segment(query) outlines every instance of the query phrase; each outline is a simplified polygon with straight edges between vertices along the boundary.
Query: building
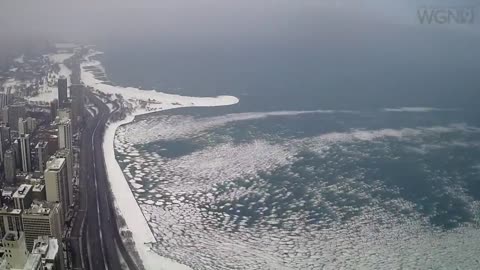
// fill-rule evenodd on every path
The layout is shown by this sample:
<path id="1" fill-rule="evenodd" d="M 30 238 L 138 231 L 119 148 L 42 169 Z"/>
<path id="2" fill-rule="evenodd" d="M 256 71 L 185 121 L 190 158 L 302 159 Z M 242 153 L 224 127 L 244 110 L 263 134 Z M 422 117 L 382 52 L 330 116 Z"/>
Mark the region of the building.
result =
<path id="1" fill-rule="evenodd" d="M 20 141 L 18 138 L 14 140 L 11 146 L 12 146 L 13 151 L 15 152 L 16 166 L 17 168 L 21 168 L 22 166 L 22 157 L 21 150 Z"/>
<path id="2" fill-rule="evenodd" d="M 63 254 L 60 242 L 55 238 L 45 236 L 41 236 L 34 240 L 33 247 L 30 253 L 27 248 L 25 233 L 23 232 L 16 231 L 14 232 L 10 232 L 2 238 L 3 254 L 0 264 L 0 270 L 64 270 Z"/>
<path id="3" fill-rule="evenodd" d="M 61 270 L 65 269 L 64 265 L 63 254 L 61 247 L 61 244 L 58 239 L 46 236 L 39 236 L 34 242 L 31 254 L 39 254 L 42 259 L 42 269 L 55 270 Z"/>
<path id="4" fill-rule="evenodd" d="M 62 204 L 62 208 L 65 212 L 64 215 L 67 212 L 70 204 L 68 192 L 68 186 L 66 160 L 63 158 L 51 157 L 49 161 L 47 161 L 47 168 L 44 173 L 45 184 L 46 190 L 46 197 L 47 201 L 52 202 L 58 202 Z"/>
<path id="5" fill-rule="evenodd" d="M 29 132 L 27 133 L 32 133 L 36 130 L 38 123 L 37 124 L 37 119 L 32 117 L 27 117 L 26 120 L 27 124 L 27 128 Z"/>
<path id="6" fill-rule="evenodd" d="M 32 196 L 33 200 L 42 201 L 46 200 L 46 196 L 45 185 L 39 184 L 35 184 L 33 187 L 32 192 Z"/>
<path id="7" fill-rule="evenodd" d="M 57 117 L 61 120 L 67 120 L 67 119 L 71 120 L 73 118 L 73 114 L 71 109 L 69 108 L 62 108 L 57 110 Z"/>
<path id="8" fill-rule="evenodd" d="M 58 80 L 58 99 L 59 107 L 63 108 L 65 102 L 67 101 L 68 97 L 67 90 L 68 92 L 68 85 L 67 78 L 63 76 L 61 76 Z"/>
<path id="9" fill-rule="evenodd" d="M 25 234 L 27 248 L 31 250 L 33 246 L 34 240 L 41 236 L 50 236 L 58 239 L 62 239 L 63 227 L 63 218 L 61 214 L 61 207 L 59 203 L 52 203 L 45 201 L 34 201 L 29 209 L 24 210 L 22 214 L 22 221 Z"/>
<path id="10" fill-rule="evenodd" d="M 58 100 L 56 99 L 51 102 L 50 103 L 50 116 L 51 121 L 54 121 L 57 115 L 58 105 Z"/>
<path id="11" fill-rule="evenodd" d="M 71 122 L 69 119 L 65 119 L 57 117 L 58 135 L 58 143 L 59 149 L 68 148 L 68 149 L 72 149 L 72 133 Z"/>
<path id="12" fill-rule="evenodd" d="M 31 161 L 30 142 L 30 135 L 28 134 L 24 134 L 19 136 L 21 155 L 21 167 L 23 172 L 30 172 L 31 170 Z"/>
<path id="13" fill-rule="evenodd" d="M 2 133 L 0 131 L 0 162 L 3 163 L 4 154 L 6 150 L 7 145 L 5 141 L 2 137 Z"/>
<path id="14" fill-rule="evenodd" d="M 5 107 L 1 109 L 1 118 L 3 122 L 3 123 L 7 123 L 8 125 L 8 106 L 5 106 Z"/>
<path id="15" fill-rule="evenodd" d="M 32 204 L 33 200 L 32 190 L 33 186 L 28 184 L 22 184 L 15 192 L 13 195 L 14 206 L 17 210 L 18 209 L 24 210 L 30 208 L 31 204 Z"/>
<path id="16" fill-rule="evenodd" d="M 83 116 L 84 102 L 85 98 L 84 93 L 84 86 L 80 84 L 75 84 L 70 87 L 71 98 L 72 100 L 72 125 L 74 132 L 77 132 L 78 127 L 78 123 L 82 122 Z"/>
<path id="17" fill-rule="evenodd" d="M 4 125 L 5 124 L 0 124 L 0 162 L 3 162 L 3 159 L 5 152 L 8 148 L 11 143 L 10 127 L 9 129 L 9 127 Z"/>
<path id="18" fill-rule="evenodd" d="M 11 148 L 7 150 L 6 151 L 4 157 L 4 163 L 5 179 L 6 183 L 10 185 L 14 185 L 16 182 L 16 160 L 15 153 Z"/>
<path id="19" fill-rule="evenodd" d="M 1 127 L 0 125 L 0 162 L 3 162 L 3 156 L 6 150 L 10 143 L 10 131 L 8 127 L 2 125 Z"/>
<path id="20" fill-rule="evenodd" d="M 67 205 L 71 205 L 73 202 L 73 151 L 67 148 L 65 148 L 57 151 L 54 155 L 57 158 L 64 158 L 65 160 L 65 165 L 67 172 L 67 176 L 65 185 L 66 191 L 68 191 L 66 198 L 68 199 L 67 201 Z M 68 208 L 63 208 L 66 209 Z"/>
<path id="21" fill-rule="evenodd" d="M 26 246 L 25 238 L 25 234 L 19 230 L 14 232 L 9 232 L 4 236 L 2 240 L 2 244 L 4 249 L 4 257 L 7 266 L 6 269 L 23 269 L 27 261 L 29 253 Z"/>
<path id="22" fill-rule="evenodd" d="M 0 209 L 0 231 L 1 237 L 5 236 L 7 232 L 14 231 L 23 231 L 22 214 L 22 210 L 20 209 L 16 209 L 5 204 Z"/>
<path id="23" fill-rule="evenodd" d="M 21 117 L 18 120 L 18 131 L 20 135 L 30 134 L 28 127 L 27 122 L 27 120 Z"/>
<path id="24" fill-rule="evenodd" d="M 11 99 L 9 94 L 5 93 L 0 93 L 0 110 L 4 108 L 10 104 L 10 99 Z"/>
<path id="25" fill-rule="evenodd" d="M 6 115 L 4 115 L 4 117 L 6 116 L 6 121 L 10 127 L 14 130 L 18 130 L 18 123 L 20 118 L 25 118 L 26 116 L 26 104 L 24 103 L 20 103 L 18 104 L 13 104 L 6 107 Z"/>
<path id="26" fill-rule="evenodd" d="M 40 172 L 43 172 L 46 168 L 46 162 L 48 158 L 48 142 L 46 141 L 39 141 L 35 148 L 37 150 L 38 168 Z"/>
<path id="27" fill-rule="evenodd" d="M 66 102 L 64 108 L 58 110 L 57 113 L 57 117 L 61 120 L 65 120 L 69 119 L 70 120 L 70 124 L 72 128 L 72 133 L 74 133 L 75 129 L 74 127 L 75 121 L 72 120 L 76 117 L 74 117 L 72 107 L 70 102 Z"/>
<path id="28" fill-rule="evenodd" d="M 11 138 L 10 127 L 9 127 L 4 124 L 0 124 L 0 132 L 2 139 L 8 141 L 8 144 L 12 143 L 11 142 Z"/>
<path id="29" fill-rule="evenodd" d="M 56 134 L 54 135 L 50 135 L 47 137 L 48 149 L 48 153 L 49 155 L 53 155 L 58 149 L 59 144 L 58 135 Z"/>

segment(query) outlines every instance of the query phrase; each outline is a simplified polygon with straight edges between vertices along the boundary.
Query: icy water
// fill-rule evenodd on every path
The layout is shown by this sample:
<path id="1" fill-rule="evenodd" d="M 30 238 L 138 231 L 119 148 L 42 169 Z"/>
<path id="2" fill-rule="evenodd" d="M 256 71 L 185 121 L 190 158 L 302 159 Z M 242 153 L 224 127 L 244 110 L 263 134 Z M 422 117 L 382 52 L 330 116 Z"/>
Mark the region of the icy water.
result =
<path id="1" fill-rule="evenodd" d="M 402 32 L 393 34 L 391 39 L 364 40 L 338 47 L 326 42 L 300 48 L 285 45 L 230 48 L 226 51 L 217 51 L 215 46 L 187 54 L 181 46 L 159 49 L 149 44 L 123 45 L 105 49 L 104 62 L 109 79 L 118 84 L 160 89 L 167 92 L 202 96 L 229 94 L 241 98 L 238 105 L 220 108 L 185 108 L 138 117 L 134 122 L 118 129 L 115 141 L 117 159 L 157 240 L 152 247 L 157 253 L 198 269 L 480 269 L 480 229 L 478 225 L 480 193 L 480 112 L 478 107 L 480 83 L 480 64 L 471 58 L 472 46 L 478 46 L 478 39 L 454 36 Z M 143 52 L 126 54 L 133 50 Z"/>

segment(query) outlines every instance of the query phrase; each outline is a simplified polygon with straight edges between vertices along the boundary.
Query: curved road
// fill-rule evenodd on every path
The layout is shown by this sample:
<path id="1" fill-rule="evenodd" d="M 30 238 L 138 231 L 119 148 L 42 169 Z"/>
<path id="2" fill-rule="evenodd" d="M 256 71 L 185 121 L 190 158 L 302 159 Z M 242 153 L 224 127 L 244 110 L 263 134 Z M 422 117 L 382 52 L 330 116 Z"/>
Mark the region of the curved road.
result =
<path id="1" fill-rule="evenodd" d="M 82 133 L 80 151 L 80 199 L 77 217 L 73 225 L 71 237 L 72 261 L 74 269 L 109 270 L 122 269 L 120 255 L 131 270 L 137 270 L 137 266 L 123 244 L 116 222 L 116 214 L 106 172 L 102 144 L 106 124 L 111 114 L 109 108 L 92 93 L 86 90 L 86 94 L 99 110 L 98 114 L 92 118 L 88 113 L 85 129 Z"/>

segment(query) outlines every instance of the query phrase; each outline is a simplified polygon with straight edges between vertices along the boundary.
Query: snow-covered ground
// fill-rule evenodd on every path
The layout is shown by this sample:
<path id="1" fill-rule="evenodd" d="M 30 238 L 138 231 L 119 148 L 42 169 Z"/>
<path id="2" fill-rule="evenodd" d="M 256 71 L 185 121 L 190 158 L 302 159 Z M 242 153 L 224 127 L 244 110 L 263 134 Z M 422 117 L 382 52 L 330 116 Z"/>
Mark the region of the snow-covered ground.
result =
<path id="1" fill-rule="evenodd" d="M 10 88 L 11 94 L 15 93 L 16 92 L 16 88 L 21 86 L 23 83 L 14 79 L 15 78 L 10 78 L 4 82 L 2 86 L 2 88 L 6 90 L 6 89 Z"/>
<path id="2" fill-rule="evenodd" d="M 233 105 L 239 102 L 238 98 L 231 96 L 205 97 L 192 97 L 162 93 L 154 90 L 142 90 L 132 87 L 113 86 L 105 83 L 101 80 L 97 79 L 92 68 L 98 73 L 104 73 L 104 69 L 99 61 L 93 59 L 94 56 L 99 54 L 100 52 L 92 50 L 90 54 L 86 56 L 85 60 L 81 66 L 81 76 L 83 83 L 104 93 L 113 95 L 120 94 L 133 108 L 133 113 L 129 115 L 126 119 L 117 122 L 109 123 L 105 133 L 103 147 L 107 168 L 107 172 L 119 214 L 125 219 L 128 228 L 132 233 L 137 251 L 146 269 L 168 269 L 181 270 L 190 268 L 164 257 L 160 256 L 151 250 L 147 243 L 157 242 L 135 198 L 115 157 L 114 146 L 115 135 L 117 128 L 134 120 L 135 116 L 152 112 L 182 107 L 205 107 Z"/>
<path id="3" fill-rule="evenodd" d="M 54 77 L 54 82 L 61 76 L 67 77 L 67 85 L 71 86 L 70 78 L 72 71 L 68 68 L 66 66 L 63 62 L 67 59 L 73 56 L 73 53 L 57 53 L 55 54 L 49 54 L 48 57 L 51 63 L 55 64 L 59 64 L 60 69 L 57 75 L 56 73 L 52 74 Z M 58 89 L 56 85 L 49 84 L 46 77 L 44 79 L 42 88 L 39 89 L 39 94 L 33 97 L 29 97 L 28 100 L 34 102 L 50 102 L 58 98 Z"/>

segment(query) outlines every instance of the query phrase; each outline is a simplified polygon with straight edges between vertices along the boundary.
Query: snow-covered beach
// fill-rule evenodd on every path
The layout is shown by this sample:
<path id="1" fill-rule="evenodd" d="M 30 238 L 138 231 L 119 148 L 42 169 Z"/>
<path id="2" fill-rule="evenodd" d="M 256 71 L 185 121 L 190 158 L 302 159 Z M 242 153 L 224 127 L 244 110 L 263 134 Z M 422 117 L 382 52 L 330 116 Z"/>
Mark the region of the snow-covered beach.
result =
<path id="1" fill-rule="evenodd" d="M 97 90 L 105 94 L 117 95 L 121 95 L 126 102 L 131 106 L 132 112 L 123 120 L 109 123 L 104 136 L 103 146 L 107 171 L 118 214 L 119 214 L 125 219 L 126 225 L 131 232 L 135 243 L 135 247 L 145 268 L 148 269 L 176 269 L 181 270 L 190 268 L 167 258 L 160 256 L 151 250 L 147 243 L 157 242 L 135 198 L 115 157 L 114 143 L 116 130 L 121 126 L 131 122 L 139 115 L 176 108 L 187 107 L 207 107 L 232 105 L 239 102 L 238 98 L 231 96 L 205 97 L 192 97 L 162 93 L 154 90 L 141 90 L 137 88 L 116 86 L 111 85 L 107 82 L 100 80 L 95 74 L 94 69 L 104 73 L 104 69 L 99 61 L 92 59 L 97 55 L 102 53 L 91 49 L 81 65 L 81 78 L 84 84 Z"/>

